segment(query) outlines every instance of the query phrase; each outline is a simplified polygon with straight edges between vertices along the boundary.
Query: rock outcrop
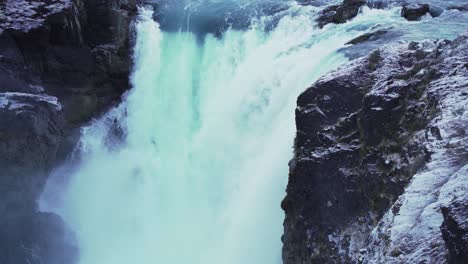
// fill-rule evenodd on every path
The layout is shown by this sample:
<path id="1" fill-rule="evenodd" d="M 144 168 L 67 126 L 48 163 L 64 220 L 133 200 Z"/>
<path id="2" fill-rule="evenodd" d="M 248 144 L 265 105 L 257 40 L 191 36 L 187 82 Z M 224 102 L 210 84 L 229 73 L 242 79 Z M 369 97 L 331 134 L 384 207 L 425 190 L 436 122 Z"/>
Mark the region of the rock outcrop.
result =
<path id="1" fill-rule="evenodd" d="M 285 212 L 283 258 L 284 264 L 315 263 L 424 263 L 463 259 L 466 250 L 451 246 L 466 238 L 466 224 L 463 212 L 454 199 L 468 200 L 466 166 L 468 162 L 467 140 L 468 112 L 465 106 L 468 102 L 468 36 L 462 36 L 454 41 L 413 42 L 382 48 L 335 71 L 324 76 L 298 97 L 296 113 L 297 132 L 294 157 L 291 161 L 287 195 L 281 204 Z"/>
<path id="2" fill-rule="evenodd" d="M 422 19 L 420 18 L 430 12 L 430 6 L 427 4 L 408 4 L 403 6 L 401 13 L 402 17 L 403 17 L 410 21 L 416 21 Z"/>
<path id="3" fill-rule="evenodd" d="M 388 33 L 388 30 L 377 30 L 377 31 L 366 33 L 357 37 L 346 43 L 347 44 L 351 44 L 353 45 L 363 43 L 368 41 L 372 41 L 379 38 L 384 35 Z"/>
<path id="4" fill-rule="evenodd" d="M 317 22 L 320 28 L 330 23 L 340 24 L 345 22 L 357 16 L 359 10 L 362 6 L 366 4 L 366 0 L 344 0 L 342 4 L 334 5 L 330 6 L 321 11 L 317 19 Z"/>
<path id="5" fill-rule="evenodd" d="M 37 212 L 36 201 L 42 190 L 52 167 L 59 161 L 63 159 L 74 143 L 72 136 L 74 129 L 118 101 L 121 95 L 129 86 L 128 81 L 131 64 L 130 56 L 131 22 L 137 10 L 137 0 L 48 0 L 44 1 L 26 0 L 5 0 L 0 3 L 0 120 L 0 189 L 0 259 L 0 263 L 72 264 L 78 259 L 73 237 L 59 217 L 52 214 Z"/>

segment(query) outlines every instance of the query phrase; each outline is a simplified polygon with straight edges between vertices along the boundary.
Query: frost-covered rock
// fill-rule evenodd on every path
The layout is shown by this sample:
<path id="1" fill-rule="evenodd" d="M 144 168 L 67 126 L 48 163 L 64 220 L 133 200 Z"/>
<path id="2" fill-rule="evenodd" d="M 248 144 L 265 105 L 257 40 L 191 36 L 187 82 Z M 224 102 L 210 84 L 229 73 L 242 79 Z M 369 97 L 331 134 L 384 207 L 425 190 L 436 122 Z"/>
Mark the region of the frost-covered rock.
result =
<path id="1" fill-rule="evenodd" d="M 443 263 L 450 259 L 460 259 L 454 254 L 461 251 L 467 251 L 466 243 L 457 244 L 462 250 L 446 251 L 454 243 L 448 236 L 444 243 L 443 234 L 440 229 L 444 219 L 441 208 L 446 208 L 445 218 L 449 217 L 448 208 L 455 209 L 455 200 L 461 199 L 461 204 L 468 202 L 468 110 L 466 106 L 468 102 L 468 75 L 466 62 L 468 62 L 467 37 L 461 37 L 443 49 L 434 68 L 441 77 L 429 83 L 426 89 L 429 94 L 437 100 L 438 108 L 437 114 L 428 125 L 431 132 L 424 143 L 430 153 L 431 160 L 414 176 L 402 195 L 398 199 L 372 232 L 368 242 L 370 250 L 364 259 L 369 262 L 376 263 L 380 262 L 393 263 L 410 262 L 414 263 L 429 262 Z M 465 223 L 465 235 L 468 230 Z M 380 238 L 386 236 L 386 241 Z"/>
<path id="2" fill-rule="evenodd" d="M 281 205 L 286 212 L 283 257 L 284 264 L 311 263 L 442 263 L 451 258 L 450 240 L 444 239 L 440 228 L 444 220 L 441 208 L 449 208 L 454 199 L 468 200 L 466 165 L 468 161 L 467 129 L 468 119 L 468 36 L 462 36 L 452 42 L 446 41 L 433 41 L 404 43 L 376 50 L 367 57 L 353 62 L 323 77 L 299 97 L 296 113 L 297 135 L 295 145 L 295 155 L 290 164 L 290 174 L 286 197 Z"/>

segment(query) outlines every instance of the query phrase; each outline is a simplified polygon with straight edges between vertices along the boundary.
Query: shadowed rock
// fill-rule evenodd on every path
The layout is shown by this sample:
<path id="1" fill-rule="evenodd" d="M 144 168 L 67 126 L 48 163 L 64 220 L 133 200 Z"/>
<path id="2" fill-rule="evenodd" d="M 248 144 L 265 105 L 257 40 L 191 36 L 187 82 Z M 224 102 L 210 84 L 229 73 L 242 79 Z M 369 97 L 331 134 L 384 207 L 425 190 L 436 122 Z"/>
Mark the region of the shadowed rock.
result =
<path id="1" fill-rule="evenodd" d="M 64 224 L 58 216 L 36 212 L 36 200 L 42 191 L 50 169 L 54 163 L 64 135 L 64 121 L 62 107 L 55 97 L 20 93 L 0 93 L 0 148 L 0 189 L 0 216 L 0 263 L 13 263 L 17 264 L 38 263 L 48 263 L 52 264 L 75 263 L 77 250 L 73 243 L 73 236 L 69 234 Z"/>
<path id="2" fill-rule="evenodd" d="M 371 41 L 377 39 L 382 36 L 386 34 L 389 31 L 385 30 L 380 30 L 373 32 L 364 34 L 355 38 L 352 40 L 346 43 L 347 44 L 353 44 L 353 45 L 361 43 L 368 41 Z"/>
<path id="3" fill-rule="evenodd" d="M 359 9 L 367 2 L 364 0 L 344 0 L 342 4 L 330 6 L 321 11 L 317 20 L 319 27 L 322 27 L 330 23 L 340 24 L 345 22 L 357 16 Z"/>
<path id="4" fill-rule="evenodd" d="M 0 187 L 0 263 L 29 264 L 76 264 L 78 254 L 73 235 L 57 215 L 37 212 L 36 201 L 41 193 L 51 169 L 70 153 L 77 139 L 76 128 L 119 100 L 121 94 L 129 87 L 131 22 L 137 10 L 137 0 L 51 0 L 41 1 L 19 0 L 5 0 L 0 3 Z"/>
<path id="5" fill-rule="evenodd" d="M 73 107 L 64 102 L 64 109 L 71 122 L 78 123 L 89 120 L 95 112 L 103 110 L 119 98 L 120 94 L 128 88 L 128 78 L 131 64 L 130 57 L 130 21 L 136 13 L 136 0 L 113 1 L 69 0 L 30 1 L 22 0 L 8 0 L 3 3 L 2 12 L 5 18 L 0 21 L 0 78 L 4 83 L 0 91 L 16 91 L 35 93 L 39 86 L 43 92 L 59 97 L 60 100 L 69 101 L 76 97 L 84 99 L 75 101 Z"/>
<path id="6" fill-rule="evenodd" d="M 441 229 L 443 237 L 450 253 L 449 259 L 449 263 L 468 263 L 468 199 L 460 198 L 448 205 L 441 208 L 444 219 Z"/>
<path id="7" fill-rule="evenodd" d="M 417 21 L 421 19 L 421 17 L 425 15 L 430 12 L 430 6 L 427 4 L 408 4 L 403 6 L 401 13 L 402 17 L 410 21 Z"/>

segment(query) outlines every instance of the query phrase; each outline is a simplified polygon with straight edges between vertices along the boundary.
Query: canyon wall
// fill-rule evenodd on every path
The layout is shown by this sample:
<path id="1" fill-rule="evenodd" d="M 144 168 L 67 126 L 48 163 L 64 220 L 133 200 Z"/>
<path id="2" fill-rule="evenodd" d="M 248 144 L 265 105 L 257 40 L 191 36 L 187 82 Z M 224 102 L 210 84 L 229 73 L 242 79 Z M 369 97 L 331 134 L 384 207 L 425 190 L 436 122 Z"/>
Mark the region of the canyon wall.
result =
<path id="1" fill-rule="evenodd" d="M 0 252 L 0 263 L 34 263 L 55 264 L 74 263 L 77 259 L 77 250 L 74 244 L 73 234 L 69 231 L 58 216 L 48 213 L 37 212 L 36 201 L 42 190 L 52 167 L 64 159 L 72 149 L 79 135 L 78 127 L 117 102 L 124 91 L 128 89 L 131 64 L 131 41 L 132 37 L 131 22 L 137 11 L 137 0 L 49 0 L 43 1 L 7 0 L 0 3 L 0 186 Z"/>

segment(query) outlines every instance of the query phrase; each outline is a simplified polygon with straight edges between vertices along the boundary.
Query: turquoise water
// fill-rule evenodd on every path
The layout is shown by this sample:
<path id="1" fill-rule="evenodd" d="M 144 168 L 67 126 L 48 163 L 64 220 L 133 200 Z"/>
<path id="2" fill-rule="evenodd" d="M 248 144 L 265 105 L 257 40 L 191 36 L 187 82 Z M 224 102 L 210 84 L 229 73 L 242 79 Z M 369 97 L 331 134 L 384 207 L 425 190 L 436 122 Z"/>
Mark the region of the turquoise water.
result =
<path id="1" fill-rule="evenodd" d="M 336 52 L 347 42 L 375 23 L 403 23 L 397 10 L 366 10 L 353 21 L 343 25 L 332 25 L 318 30 L 313 19 L 317 7 L 293 7 L 289 15 L 285 15 L 273 30 L 264 33 L 262 19 L 255 21 L 251 27 L 244 31 L 228 30 L 220 39 L 208 34 L 203 40 L 189 32 L 162 32 L 156 22 L 151 19 L 153 11 L 141 9 L 136 27 L 137 35 L 134 54 L 134 71 L 131 78 L 133 88 L 125 95 L 121 104 L 83 129 L 79 147 L 76 154 L 81 157 L 79 162 L 58 169 L 50 181 L 41 203 L 42 210 L 57 212 L 75 232 L 81 256 L 81 264 L 110 264 L 147 263 L 170 264 L 270 264 L 281 263 L 281 242 L 283 213 L 280 207 L 288 177 L 288 162 L 292 156 L 292 147 L 295 134 L 294 114 L 296 97 L 320 76 L 347 61 L 343 55 Z"/>

